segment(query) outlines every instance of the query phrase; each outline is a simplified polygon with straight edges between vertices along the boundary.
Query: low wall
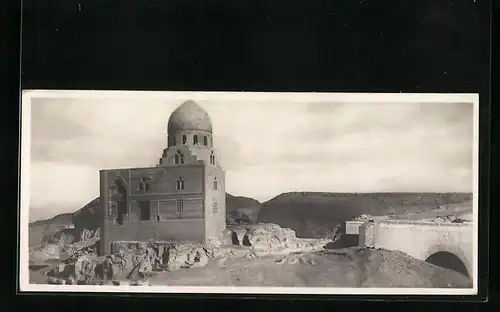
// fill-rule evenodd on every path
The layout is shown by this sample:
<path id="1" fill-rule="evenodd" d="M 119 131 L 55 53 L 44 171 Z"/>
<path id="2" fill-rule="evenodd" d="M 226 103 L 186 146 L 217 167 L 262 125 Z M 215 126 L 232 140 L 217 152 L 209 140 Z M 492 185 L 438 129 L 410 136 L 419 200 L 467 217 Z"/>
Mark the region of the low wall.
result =
<path id="1" fill-rule="evenodd" d="M 345 223 L 345 234 L 350 235 L 359 235 L 359 229 L 361 225 L 365 223 L 365 221 L 348 221 L 346 222 Z"/>

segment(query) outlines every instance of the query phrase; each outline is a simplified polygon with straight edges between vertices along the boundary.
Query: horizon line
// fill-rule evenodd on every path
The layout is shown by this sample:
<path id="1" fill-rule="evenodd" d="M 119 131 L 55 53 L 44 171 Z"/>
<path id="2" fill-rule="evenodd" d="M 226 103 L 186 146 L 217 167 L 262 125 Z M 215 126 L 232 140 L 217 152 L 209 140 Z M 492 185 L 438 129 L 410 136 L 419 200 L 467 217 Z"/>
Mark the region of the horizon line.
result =
<path id="1" fill-rule="evenodd" d="M 236 198 L 245 198 L 257 201 L 260 204 L 264 204 L 280 196 L 290 194 L 298 194 L 302 195 L 319 194 L 341 195 L 364 194 L 378 194 L 382 195 L 395 194 L 415 194 L 413 195 L 422 194 L 460 194 L 475 195 L 472 191 L 468 192 L 464 191 L 433 192 L 429 191 L 417 191 L 413 192 L 407 191 L 383 192 L 377 191 L 379 192 L 325 192 L 303 191 L 291 191 L 281 193 L 265 201 L 261 201 L 256 199 L 252 197 L 236 195 L 226 192 L 226 194 Z M 52 217 L 48 217 L 44 219 L 40 219 L 29 222 L 29 224 L 46 221 L 53 219 L 61 215 L 68 214 L 72 214 L 84 208 L 93 202 L 101 198 L 98 196 L 93 199 L 89 201 L 84 205 L 72 212 L 62 212 L 57 214 Z"/>

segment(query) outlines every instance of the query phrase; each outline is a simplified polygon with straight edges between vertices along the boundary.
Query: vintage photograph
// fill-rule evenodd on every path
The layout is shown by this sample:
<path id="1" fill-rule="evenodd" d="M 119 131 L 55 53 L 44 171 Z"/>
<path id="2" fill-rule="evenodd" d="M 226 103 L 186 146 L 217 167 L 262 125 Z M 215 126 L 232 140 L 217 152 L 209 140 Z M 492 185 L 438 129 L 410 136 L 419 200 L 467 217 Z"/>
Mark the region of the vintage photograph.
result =
<path id="1" fill-rule="evenodd" d="M 478 94 L 284 93 L 222 92 L 58 91 L 30 90 L 22 93 L 21 126 L 19 273 L 21 291 L 155 292 L 174 293 L 392 294 L 477 294 L 478 168 Z"/>

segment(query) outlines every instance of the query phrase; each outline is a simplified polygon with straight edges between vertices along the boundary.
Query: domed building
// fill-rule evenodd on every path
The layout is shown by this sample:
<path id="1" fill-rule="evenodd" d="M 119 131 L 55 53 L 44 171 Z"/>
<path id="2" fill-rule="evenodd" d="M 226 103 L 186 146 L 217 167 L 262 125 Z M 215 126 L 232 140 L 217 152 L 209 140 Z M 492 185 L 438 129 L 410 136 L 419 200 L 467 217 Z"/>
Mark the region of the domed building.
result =
<path id="1" fill-rule="evenodd" d="M 100 236 L 100 254 L 108 254 L 115 251 L 112 247 L 114 241 L 188 241 L 207 243 L 225 229 L 226 223 L 225 190 L 225 173 L 219 163 L 218 158 L 213 148 L 214 144 L 211 119 L 206 111 L 193 101 L 189 100 L 180 105 L 170 116 L 167 126 L 167 144 L 156 167 L 111 169 L 113 170 L 100 170 L 100 194 L 103 211 Z"/>

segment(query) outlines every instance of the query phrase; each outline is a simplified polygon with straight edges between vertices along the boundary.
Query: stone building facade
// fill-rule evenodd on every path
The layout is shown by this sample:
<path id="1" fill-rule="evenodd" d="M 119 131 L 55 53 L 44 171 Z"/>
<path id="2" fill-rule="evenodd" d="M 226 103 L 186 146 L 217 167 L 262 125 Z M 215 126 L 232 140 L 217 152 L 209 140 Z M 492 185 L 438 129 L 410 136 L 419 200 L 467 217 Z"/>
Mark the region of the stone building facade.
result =
<path id="1" fill-rule="evenodd" d="M 112 252 L 110 244 L 114 241 L 146 241 L 151 240 L 174 241 L 189 241 L 207 243 L 225 229 L 226 223 L 225 190 L 225 173 L 215 152 L 211 118 L 196 102 L 188 101 L 177 108 L 171 115 L 168 122 L 168 135 L 167 146 L 155 167 L 125 168 L 100 171 L 100 192 L 102 207 L 100 242 L 100 255 Z"/>

